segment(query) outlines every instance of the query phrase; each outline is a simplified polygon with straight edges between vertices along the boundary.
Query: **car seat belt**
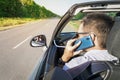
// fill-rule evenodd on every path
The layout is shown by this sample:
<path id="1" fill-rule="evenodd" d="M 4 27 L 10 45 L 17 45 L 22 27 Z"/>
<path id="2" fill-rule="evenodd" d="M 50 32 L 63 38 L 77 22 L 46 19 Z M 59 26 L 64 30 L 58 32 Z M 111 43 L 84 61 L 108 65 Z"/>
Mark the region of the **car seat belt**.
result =
<path id="1" fill-rule="evenodd" d="M 73 79 L 75 78 L 86 71 L 87 70 L 90 70 L 88 71 L 87 71 L 89 75 L 87 75 L 85 79 L 89 79 L 93 76 L 107 70 L 111 68 L 104 62 L 88 62 L 84 64 L 83 64 L 71 69 L 67 70 L 67 72 L 71 75 Z M 88 69 L 88 68 L 89 68 L 90 69 Z"/>

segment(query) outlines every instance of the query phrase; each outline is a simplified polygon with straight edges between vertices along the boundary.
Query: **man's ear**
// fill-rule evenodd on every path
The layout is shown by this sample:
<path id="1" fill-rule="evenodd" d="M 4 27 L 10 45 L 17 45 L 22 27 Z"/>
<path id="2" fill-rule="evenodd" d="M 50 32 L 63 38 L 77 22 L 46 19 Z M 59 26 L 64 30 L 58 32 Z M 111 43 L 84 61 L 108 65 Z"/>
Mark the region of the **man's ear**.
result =
<path id="1" fill-rule="evenodd" d="M 93 41 L 95 41 L 95 36 L 96 38 L 95 34 L 91 33 L 90 35 Z"/>

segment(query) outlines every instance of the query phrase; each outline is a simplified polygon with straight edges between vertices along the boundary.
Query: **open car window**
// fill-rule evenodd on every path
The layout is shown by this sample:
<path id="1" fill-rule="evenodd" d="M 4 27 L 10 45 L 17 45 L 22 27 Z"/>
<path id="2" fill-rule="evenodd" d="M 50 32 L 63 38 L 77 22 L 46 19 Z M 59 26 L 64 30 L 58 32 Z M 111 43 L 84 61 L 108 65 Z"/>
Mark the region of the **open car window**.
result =
<path id="1" fill-rule="evenodd" d="M 57 47 L 61 47 L 64 48 L 66 44 L 66 42 L 70 39 L 74 38 L 76 35 L 81 22 L 81 20 L 84 16 L 86 14 L 82 13 L 77 13 L 79 14 L 74 15 L 71 20 L 67 23 L 60 33 L 56 38 L 54 41 L 54 43 Z"/>

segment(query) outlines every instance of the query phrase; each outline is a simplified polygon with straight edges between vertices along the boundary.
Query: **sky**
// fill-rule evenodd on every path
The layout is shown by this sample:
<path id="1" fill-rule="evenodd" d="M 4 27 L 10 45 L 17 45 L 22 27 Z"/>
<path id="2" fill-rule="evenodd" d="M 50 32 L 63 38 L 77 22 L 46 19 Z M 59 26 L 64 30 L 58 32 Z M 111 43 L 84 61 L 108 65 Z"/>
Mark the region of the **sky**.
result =
<path id="1" fill-rule="evenodd" d="M 71 6 L 76 3 L 79 3 L 91 1 L 103 1 L 101 0 L 34 0 L 35 2 L 41 6 L 43 6 L 47 9 L 57 14 L 62 16 L 63 15 L 64 15 Z M 106 0 L 102 0 L 104 1 Z"/>
<path id="2" fill-rule="evenodd" d="M 72 5 L 76 3 L 79 3 L 84 1 L 88 1 L 88 0 L 34 0 L 38 4 L 45 7 L 47 9 L 59 15 L 64 15 L 66 12 Z M 89 0 L 89 1 L 91 1 Z"/>

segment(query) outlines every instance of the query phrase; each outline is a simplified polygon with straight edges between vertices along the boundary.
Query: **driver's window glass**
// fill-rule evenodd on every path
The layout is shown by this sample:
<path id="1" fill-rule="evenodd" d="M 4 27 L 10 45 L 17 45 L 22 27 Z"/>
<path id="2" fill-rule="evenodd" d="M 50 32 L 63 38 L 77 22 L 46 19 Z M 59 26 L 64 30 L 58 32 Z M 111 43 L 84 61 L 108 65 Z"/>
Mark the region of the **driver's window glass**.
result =
<path id="1" fill-rule="evenodd" d="M 81 22 L 81 19 L 86 15 L 82 13 L 79 13 L 75 15 L 74 16 L 66 25 L 62 31 L 63 32 L 77 32 Z"/>
<path id="2" fill-rule="evenodd" d="M 66 25 L 61 32 L 61 34 L 59 34 L 54 42 L 57 47 L 61 47 L 64 48 L 65 47 L 68 40 L 76 37 L 76 32 L 78 32 L 79 27 L 81 23 L 81 20 L 84 15 L 80 13 L 79 15 L 79 13 L 73 17 Z"/>
<path id="3" fill-rule="evenodd" d="M 69 21 L 67 25 L 66 25 L 62 31 L 63 32 L 77 32 L 78 28 L 80 24 L 80 21 L 78 20 L 71 21 L 73 20 Z"/>

